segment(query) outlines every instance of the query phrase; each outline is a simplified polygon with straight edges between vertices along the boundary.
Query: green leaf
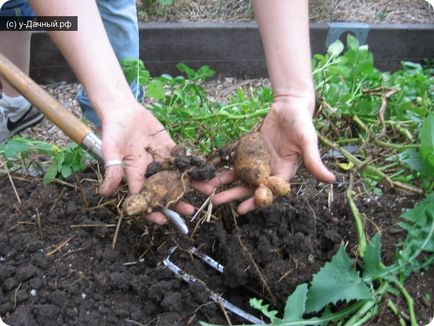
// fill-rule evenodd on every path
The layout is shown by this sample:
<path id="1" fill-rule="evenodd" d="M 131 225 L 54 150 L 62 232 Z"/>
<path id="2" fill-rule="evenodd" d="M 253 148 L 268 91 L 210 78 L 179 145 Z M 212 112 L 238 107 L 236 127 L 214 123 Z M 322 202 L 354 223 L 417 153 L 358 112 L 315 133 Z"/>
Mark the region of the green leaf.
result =
<path id="1" fill-rule="evenodd" d="M 328 47 L 327 51 L 332 57 L 336 57 L 340 55 L 343 51 L 344 49 L 344 45 L 339 39 L 334 42 Z"/>
<path id="2" fill-rule="evenodd" d="M 249 304 L 254 308 L 260 311 L 261 311 L 262 314 L 269 318 L 271 322 L 272 322 L 278 319 L 276 316 L 278 312 L 279 311 L 273 310 L 269 311 L 269 305 L 267 304 L 263 304 L 263 300 L 261 299 L 252 298 L 249 300 Z"/>
<path id="3" fill-rule="evenodd" d="M 358 300 L 365 299 L 370 299 L 372 296 L 370 290 L 363 281 L 356 270 L 351 260 L 346 253 L 342 245 L 330 262 L 326 263 L 324 267 L 313 277 L 311 288 L 309 289 L 306 307 L 306 312 L 316 312 L 320 310 L 330 303 L 334 304 L 340 301 L 349 301 L 354 299 Z"/>
<path id="4" fill-rule="evenodd" d="M 57 176 L 58 170 L 57 161 L 53 160 L 51 164 L 47 170 L 43 178 L 43 182 L 46 183 L 50 182 L 52 180 Z"/>
<path id="5" fill-rule="evenodd" d="M 164 87 L 163 83 L 159 80 L 158 79 L 154 79 L 148 84 L 147 89 L 147 95 L 157 100 L 161 100 L 164 99 L 165 96 Z"/>
<path id="6" fill-rule="evenodd" d="M 434 260 L 432 254 L 434 252 L 434 192 L 426 196 L 426 198 L 413 208 L 405 212 L 401 217 L 406 221 L 397 224 L 407 231 L 407 235 L 396 254 L 400 273 L 405 277 L 409 275 L 413 272 L 417 271 L 424 267 L 426 268 L 433 264 Z M 432 255 L 426 257 L 420 255 L 424 252 Z"/>
<path id="7" fill-rule="evenodd" d="M 414 148 L 406 148 L 403 152 L 399 154 L 399 160 L 409 167 L 412 170 L 420 173 L 426 176 L 434 176 L 434 169 L 423 159 L 422 155 L 418 149 Z"/>
<path id="8" fill-rule="evenodd" d="M 297 321 L 298 320 L 302 320 L 302 317 L 305 311 L 306 302 L 307 298 L 307 293 L 308 291 L 307 284 L 304 283 L 297 286 L 297 287 L 294 291 L 287 299 L 285 307 L 284 312 L 283 320 L 287 322 Z"/>
<path id="9" fill-rule="evenodd" d="M 23 138 L 12 138 L 3 146 L 5 146 L 4 150 L 4 154 L 6 158 L 12 158 L 16 156 L 17 154 L 26 153 L 29 151 L 29 146 L 28 141 Z"/>
<path id="10" fill-rule="evenodd" d="M 139 59 L 132 58 L 120 59 L 120 63 L 125 76 L 130 85 L 134 80 L 138 84 L 143 86 L 147 84 L 149 77 L 149 72 L 145 69 L 144 62 Z"/>
<path id="11" fill-rule="evenodd" d="M 197 72 L 198 77 L 202 80 L 204 80 L 206 79 L 214 76 L 216 72 L 208 66 L 207 65 L 203 65 L 205 66 L 200 67 L 198 71 Z"/>
<path id="12" fill-rule="evenodd" d="M 62 167 L 60 172 L 61 172 L 62 177 L 65 178 L 69 177 L 72 173 L 73 171 L 71 167 L 72 166 L 66 165 Z"/>
<path id="13" fill-rule="evenodd" d="M 180 63 L 176 65 L 177 69 L 186 74 L 189 79 L 194 79 L 196 76 L 196 72 L 191 68 L 185 64 L 184 63 Z"/>
<path id="14" fill-rule="evenodd" d="M 32 147 L 38 152 L 40 153 L 47 154 L 51 155 L 52 154 L 55 147 L 55 145 L 52 145 L 52 144 L 40 141 L 35 141 L 37 142 L 32 143 Z"/>
<path id="15" fill-rule="evenodd" d="M 363 260 L 363 279 L 367 280 L 371 280 L 373 279 L 384 271 L 384 267 L 381 260 L 381 246 L 380 235 L 376 234 L 368 243 Z"/>
<path id="16" fill-rule="evenodd" d="M 175 0 L 158 0 L 158 3 L 161 5 L 165 6 L 169 6 L 173 4 Z"/>
<path id="17" fill-rule="evenodd" d="M 347 45 L 348 49 L 353 50 L 358 50 L 360 46 L 360 44 L 357 38 L 351 34 L 348 34 L 347 39 Z"/>
<path id="18" fill-rule="evenodd" d="M 434 169 L 434 112 L 427 116 L 423 123 L 422 127 L 420 131 L 420 142 L 421 146 L 420 150 L 422 157 L 425 161 L 427 163 Z"/>

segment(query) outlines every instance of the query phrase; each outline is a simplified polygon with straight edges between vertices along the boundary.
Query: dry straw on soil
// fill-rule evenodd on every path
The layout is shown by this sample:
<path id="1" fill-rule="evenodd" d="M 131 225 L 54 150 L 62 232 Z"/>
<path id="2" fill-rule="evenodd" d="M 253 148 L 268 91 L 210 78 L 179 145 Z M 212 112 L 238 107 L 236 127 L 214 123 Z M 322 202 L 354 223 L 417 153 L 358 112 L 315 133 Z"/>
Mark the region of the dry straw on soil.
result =
<path id="1" fill-rule="evenodd" d="M 309 3 L 311 20 L 320 22 L 333 21 L 369 22 L 374 23 L 434 23 L 434 10 L 426 0 L 312 0 Z M 244 21 L 253 19 L 251 0 L 195 0 L 191 1 L 185 0 L 174 0 L 173 5 L 163 7 L 159 6 L 158 15 L 156 12 L 157 2 L 154 3 L 154 7 L 146 12 L 146 7 L 139 1 L 138 6 L 141 19 L 145 21 Z"/>

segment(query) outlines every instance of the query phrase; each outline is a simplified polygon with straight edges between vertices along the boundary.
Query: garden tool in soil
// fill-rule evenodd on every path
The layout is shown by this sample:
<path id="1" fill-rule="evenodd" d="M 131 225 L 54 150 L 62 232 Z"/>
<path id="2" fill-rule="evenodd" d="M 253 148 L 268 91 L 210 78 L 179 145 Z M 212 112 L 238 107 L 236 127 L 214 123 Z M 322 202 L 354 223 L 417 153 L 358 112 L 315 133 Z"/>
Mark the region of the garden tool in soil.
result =
<path id="1" fill-rule="evenodd" d="M 206 287 L 206 291 L 207 291 L 210 299 L 218 304 L 220 304 L 227 310 L 247 321 L 253 324 L 265 324 L 263 321 L 241 309 L 228 301 L 218 294 Z M 176 246 L 169 249 L 169 255 L 163 261 L 163 265 L 169 269 L 180 278 L 187 283 L 191 283 L 200 282 L 201 284 L 205 284 L 204 282 L 198 279 L 192 275 L 187 273 L 178 266 L 171 261 L 170 258 L 171 256 L 177 248 Z M 195 247 L 191 247 L 189 250 L 190 253 L 200 259 L 209 266 L 214 269 L 220 273 L 224 273 L 224 266 L 219 263 L 209 256 L 202 253 Z"/>
<path id="2" fill-rule="evenodd" d="M 70 139 L 79 144 L 92 154 L 98 160 L 103 161 L 102 148 L 102 143 L 99 137 L 94 134 L 90 128 L 79 119 L 67 110 L 66 108 L 31 79 L 2 54 L 0 52 L 0 74 L 37 108 L 55 125 L 61 129 Z M 182 235 L 188 235 L 188 228 L 183 218 L 177 212 L 164 208 L 162 212 Z"/>

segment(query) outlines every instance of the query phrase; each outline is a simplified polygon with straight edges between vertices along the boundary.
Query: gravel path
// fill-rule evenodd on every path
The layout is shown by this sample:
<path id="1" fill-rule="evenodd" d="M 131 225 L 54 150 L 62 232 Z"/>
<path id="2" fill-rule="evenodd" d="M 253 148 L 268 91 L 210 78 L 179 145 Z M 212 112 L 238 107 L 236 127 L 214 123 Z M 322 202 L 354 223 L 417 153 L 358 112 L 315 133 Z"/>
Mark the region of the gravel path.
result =
<path id="1" fill-rule="evenodd" d="M 434 10 L 426 0 L 309 0 L 310 20 L 322 22 L 329 21 L 343 21 L 360 22 L 383 23 L 434 23 Z M 141 20 L 149 22 L 154 21 L 244 21 L 253 19 L 253 14 L 251 6 L 251 0 L 196 0 L 192 1 L 184 0 L 174 0 L 173 4 L 168 6 L 161 6 L 158 1 L 153 1 L 151 7 L 144 5 L 143 2 L 138 1 L 139 15 Z"/>
<path id="2" fill-rule="evenodd" d="M 245 89 L 252 87 L 269 86 L 269 79 L 249 79 L 223 78 L 214 80 L 206 81 L 201 84 L 207 92 L 210 101 L 224 103 L 229 95 L 241 87 Z M 44 86 L 42 87 L 45 89 L 70 111 L 78 117 L 82 118 L 81 110 L 75 98 L 81 86 L 76 83 L 71 83 L 61 82 Z M 45 118 L 40 124 L 21 133 L 21 135 L 36 140 L 43 140 L 61 146 L 65 146 L 71 142 L 67 136 L 57 127 Z M 145 102 L 150 100 L 145 98 Z"/>
<path id="3" fill-rule="evenodd" d="M 53 96 L 69 111 L 76 115 L 77 117 L 82 118 L 81 110 L 75 98 L 81 86 L 77 83 L 69 84 L 65 82 L 61 82 L 42 87 L 49 92 L 49 94 Z M 27 129 L 20 134 L 20 136 L 28 137 L 34 140 L 41 140 L 56 144 L 56 145 L 63 146 L 71 142 L 67 136 L 57 127 L 51 123 L 48 119 L 43 119 L 41 123 L 32 128 Z"/>

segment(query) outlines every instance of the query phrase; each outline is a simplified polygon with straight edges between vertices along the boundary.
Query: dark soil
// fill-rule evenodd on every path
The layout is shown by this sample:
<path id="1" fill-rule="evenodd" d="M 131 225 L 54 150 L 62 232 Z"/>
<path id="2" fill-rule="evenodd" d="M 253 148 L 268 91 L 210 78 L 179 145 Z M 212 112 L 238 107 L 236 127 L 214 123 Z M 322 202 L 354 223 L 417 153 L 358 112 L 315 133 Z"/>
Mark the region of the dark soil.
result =
<path id="1" fill-rule="evenodd" d="M 170 226 L 149 225 L 139 220 L 122 220 L 114 249 L 112 245 L 119 218 L 117 206 L 124 193 L 120 192 L 112 199 L 101 199 L 98 195 L 95 173 L 90 171 L 68 180 L 68 185 L 57 184 L 43 185 L 39 179 L 12 177 L 20 203 L 7 176 L 0 177 L 0 317 L 10 325 L 198 325 L 199 320 L 223 324 L 228 322 L 220 306 L 209 301 L 204 285 L 200 283 L 186 284 L 163 267 L 162 260 L 167 257 L 169 248 L 178 244 L 178 250 L 171 256 L 171 260 L 206 283 L 209 288 L 219 293 L 235 304 L 257 315 L 248 308 L 248 299 L 252 297 L 262 298 L 282 309 L 286 297 L 299 284 L 310 280 L 312 275 L 335 253 L 339 245 L 344 244 L 350 254 L 355 255 L 357 239 L 353 221 L 344 195 L 348 179 L 343 175 L 333 187 L 318 183 L 302 170 L 292 189 L 292 195 L 276 202 L 273 206 L 242 217 L 235 217 L 231 206 L 216 208 L 209 222 L 200 223 L 196 220 L 190 224 L 190 230 L 196 229 L 190 240 L 177 236 Z M 387 193 L 380 197 L 359 196 L 357 204 L 365 215 L 369 237 L 381 229 L 384 261 L 390 263 L 393 259 L 395 247 L 405 235 L 395 224 L 401 212 L 414 206 L 418 199 L 394 193 Z M 423 301 L 424 296 L 433 292 L 434 274 L 431 270 L 408 279 L 406 286 L 415 299 L 416 314 L 421 325 L 427 324 L 434 312 L 431 302 Z M 205 266 L 198 258 L 194 258 L 186 251 L 192 244 L 224 265 L 226 270 L 222 275 Z M 397 320 L 384 305 L 372 325 L 397 325 Z M 245 322 L 228 312 L 232 324 Z M 406 305 L 398 300 L 398 306 L 406 312 Z"/>

